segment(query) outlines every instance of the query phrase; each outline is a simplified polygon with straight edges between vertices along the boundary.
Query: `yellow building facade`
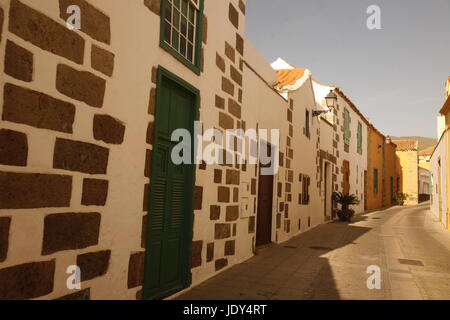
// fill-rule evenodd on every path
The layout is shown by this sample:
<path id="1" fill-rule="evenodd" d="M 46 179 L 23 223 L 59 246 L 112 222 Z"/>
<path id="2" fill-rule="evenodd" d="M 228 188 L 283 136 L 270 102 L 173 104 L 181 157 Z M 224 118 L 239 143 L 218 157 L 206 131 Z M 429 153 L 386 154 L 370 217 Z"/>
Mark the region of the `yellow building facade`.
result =
<path id="1" fill-rule="evenodd" d="M 399 159 L 396 154 L 397 146 L 388 136 L 384 147 L 384 167 L 385 171 L 384 184 L 384 188 L 383 207 L 387 207 L 395 204 L 397 196 L 400 190 L 399 187 L 399 180 L 400 174 L 399 163 Z"/>
<path id="2" fill-rule="evenodd" d="M 367 187 L 366 206 L 366 210 L 374 210 L 393 205 L 399 190 L 398 171 L 399 166 L 398 163 L 399 161 L 396 154 L 396 144 L 392 142 L 390 138 L 386 137 L 376 129 L 373 125 L 368 125 L 368 163 L 366 189 Z"/>
<path id="3" fill-rule="evenodd" d="M 397 149 L 396 154 L 399 159 L 400 172 L 401 172 L 399 184 L 399 189 L 402 193 L 406 195 L 405 205 L 413 205 L 418 204 L 419 199 L 418 196 L 418 183 L 419 179 L 418 160 L 418 140 L 396 140 L 392 141 L 397 145 Z"/>
<path id="4" fill-rule="evenodd" d="M 368 131 L 368 158 L 367 181 L 366 210 L 374 210 L 383 207 L 383 196 L 384 182 L 383 178 L 384 174 L 384 151 L 385 137 L 380 133 L 373 126 L 369 126 Z"/>

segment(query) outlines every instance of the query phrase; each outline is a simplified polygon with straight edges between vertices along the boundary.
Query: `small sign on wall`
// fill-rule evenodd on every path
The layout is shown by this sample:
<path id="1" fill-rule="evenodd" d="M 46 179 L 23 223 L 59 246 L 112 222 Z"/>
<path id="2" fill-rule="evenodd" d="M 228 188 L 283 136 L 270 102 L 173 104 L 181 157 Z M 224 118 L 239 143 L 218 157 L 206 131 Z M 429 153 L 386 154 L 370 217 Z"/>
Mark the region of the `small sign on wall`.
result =
<path id="1" fill-rule="evenodd" d="M 241 218 L 246 218 L 250 216 L 251 209 L 250 206 L 251 206 L 249 198 L 241 198 L 240 205 Z"/>
<path id="2" fill-rule="evenodd" d="M 240 203 L 240 212 L 241 218 L 245 218 L 249 217 L 250 213 L 252 212 L 251 203 L 250 198 L 249 200 L 250 187 L 248 182 L 242 182 L 240 185 L 240 198 L 241 196 Z"/>
<path id="3" fill-rule="evenodd" d="M 240 184 L 240 188 L 239 193 L 240 191 L 241 198 L 248 198 L 249 196 L 250 189 L 249 187 L 249 183 L 247 182 L 241 182 Z"/>

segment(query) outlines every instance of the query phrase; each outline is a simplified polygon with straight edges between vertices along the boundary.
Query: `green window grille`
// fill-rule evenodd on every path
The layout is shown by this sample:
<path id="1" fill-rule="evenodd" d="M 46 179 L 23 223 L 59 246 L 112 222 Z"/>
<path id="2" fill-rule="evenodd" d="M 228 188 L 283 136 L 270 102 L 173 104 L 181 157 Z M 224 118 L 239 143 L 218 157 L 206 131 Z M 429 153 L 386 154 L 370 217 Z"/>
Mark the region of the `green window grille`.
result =
<path id="1" fill-rule="evenodd" d="M 160 46 L 197 74 L 200 74 L 201 52 L 203 17 L 204 0 L 161 0 L 161 23 Z"/>

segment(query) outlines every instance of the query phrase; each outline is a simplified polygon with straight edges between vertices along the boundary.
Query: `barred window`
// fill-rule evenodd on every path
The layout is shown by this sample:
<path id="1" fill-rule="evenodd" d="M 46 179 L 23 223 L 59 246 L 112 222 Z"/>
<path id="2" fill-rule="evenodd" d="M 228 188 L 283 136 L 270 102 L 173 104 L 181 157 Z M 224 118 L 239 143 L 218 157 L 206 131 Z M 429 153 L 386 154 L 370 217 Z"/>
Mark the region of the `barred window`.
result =
<path id="1" fill-rule="evenodd" d="M 197 49 L 199 21 L 200 11 L 200 0 L 165 0 L 163 16 L 164 21 L 163 30 L 163 41 L 174 50 L 192 64 L 196 64 Z"/>

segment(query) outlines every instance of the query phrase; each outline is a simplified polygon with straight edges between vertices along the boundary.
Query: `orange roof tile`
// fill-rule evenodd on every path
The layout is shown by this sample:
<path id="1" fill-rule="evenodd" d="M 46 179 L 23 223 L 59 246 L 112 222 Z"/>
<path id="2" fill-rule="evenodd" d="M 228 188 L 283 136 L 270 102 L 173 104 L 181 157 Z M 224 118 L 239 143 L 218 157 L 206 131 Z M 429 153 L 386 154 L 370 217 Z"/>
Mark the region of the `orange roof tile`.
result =
<path id="1" fill-rule="evenodd" d="M 393 141 L 397 146 L 397 151 L 417 151 L 418 149 L 418 142 L 417 140 L 413 140 L 407 139 L 409 140 L 393 140 Z"/>
<path id="2" fill-rule="evenodd" d="M 298 68 L 294 68 L 296 69 L 290 69 L 274 70 L 277 72 L 279 81 L 277 85 L 276 86 L 280 89 L 290 85 L 294 85 L 297 81 L 303 77 L 306 69 Z"/>

